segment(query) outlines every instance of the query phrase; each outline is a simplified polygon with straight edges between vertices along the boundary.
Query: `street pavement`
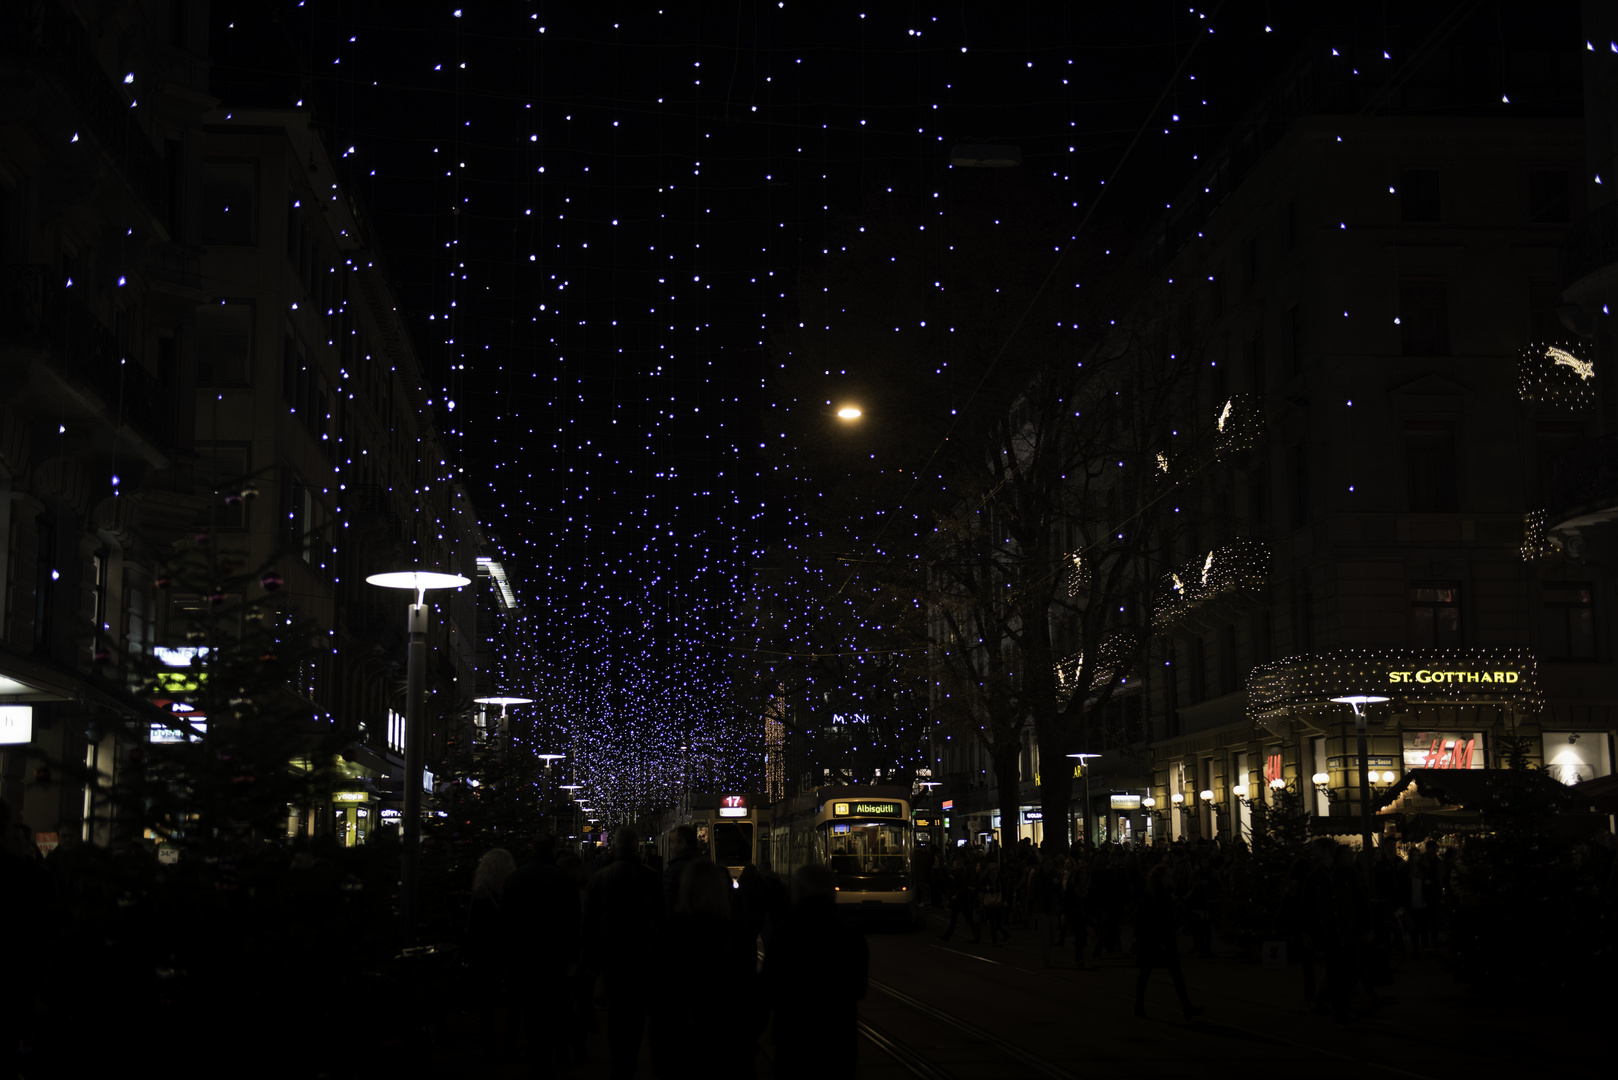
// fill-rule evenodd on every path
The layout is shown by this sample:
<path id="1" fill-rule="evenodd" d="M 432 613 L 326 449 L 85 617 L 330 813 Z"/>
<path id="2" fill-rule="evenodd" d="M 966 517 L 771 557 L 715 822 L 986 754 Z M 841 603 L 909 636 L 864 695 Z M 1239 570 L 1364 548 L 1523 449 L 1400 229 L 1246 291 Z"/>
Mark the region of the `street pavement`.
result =
<path id="1" fill-rule="evenodd" d="M 1554 1037 L 1553 1009 L 1527 1011 L 1517 993 L 1478 994 L 1455 982 L 1435 956 L 1406 959 L 1375 1011 L 1364 1010 L 1346 1024 L 1315 1012 L 1304 999 L 1300 968 L 1266 969 L 1255 959 L 1226 954 L 1183 961 L 1191 999 L 1205 1011 L 1191 1023 L 1184 1020 L 1166 972 L 1153 973 L 1146 1020 L 1133 1016 L 1135 967 L 1129 954 L 1086 959 L 1086 969 L 1075 968 L 1070 942 L 1045 965 L 1034 930 L 1015 927 L 1009 944 L 972 943 L 962 927 L 948 944 L 938 939 L 944 920 L 931 911 L 924 931 L 870 933 L 871 989 L 861 1008 L 860 1080 L 1009 1080 L 1231 1076 L 1275 1071 L 1318 1078 L 1439 1080 L 1554 1071 L 1561 1077 L 1610 1076 L 1595 1052 L 1600 1038 Z M 432 1054 L 435 1070 L 446 1076 L 517 1077 L 527 1075 L 521 1063 L 493 1061 L 475 1016 L 457 1012 L 439 1029 Z M 691 1010 L 689 1049 L 712 1056 L 715 1075 L 738 1075 L 722 1004 L 683 1002 L 676 989 L 667 999 Z M 589 1060 L 561 1074 L 581 1080 L 609 1075 L 604 1036 L 589 1039 Z M 768 1031 L 760 1040 L 759 1078 L 772 1077 Z M 644 1048 L 639 1076 L 650 1077 L 650 1059 Z"/>

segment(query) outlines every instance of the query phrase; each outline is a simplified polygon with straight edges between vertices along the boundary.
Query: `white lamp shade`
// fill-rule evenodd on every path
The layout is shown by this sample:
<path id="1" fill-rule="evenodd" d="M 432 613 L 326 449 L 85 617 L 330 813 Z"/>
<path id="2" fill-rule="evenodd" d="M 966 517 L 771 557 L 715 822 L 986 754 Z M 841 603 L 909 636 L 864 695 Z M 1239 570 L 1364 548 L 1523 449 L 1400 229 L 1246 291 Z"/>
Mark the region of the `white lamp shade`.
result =
<path id="1" fill-rule="evenodd" d="M 1142 799 L 1142 806 L 1143 806 L 1149 809 L 1154 808 L 1157 804 L 1157 800 L 1152 797 L 1146 797 Z"/>
<path id="2" fill-rule="evenodd" d="M 1176 792 L 1171 795 L 1171 802 L 1175 804 L 1182 804 L 1186 798 L 1182 793 Z"/>
<path id="3" fill-rule="evenodd" d="M 1232 793 L 1238 798 L 1244 798 L 1248 795 L 1247 784 L 1239 784 L 1232 787 Z"/>
<path id="4" fill-rule="evenodd" d="M 383 587 L 417 591 L 444 588 L 458 588 L 470 584 L 470 579 L 461 575 L 425 570 L 409 570 L 380 573 L 369 575 L 366 579 L 368 583 Z"/>
<path id="5" fill-rule="evenodd" d="M 475 703 L 502 705 L 516 705 L 533 703 L 534 699 L 520 697 L 492 696 L 490 697 L 482 697 L 473 699 Z"/>
<path id="6" fill-rule="evenodd" d="M 1324 772 L 1318 772 L 1312 775 L 1312 782 L 1316 785 L 1326 785 L 1329 781 L 1329 774 Z"/>
<path id="7" fill-rule="evenodd" d="M 1206 802 L 1211 802 L 1215 796 L 1211 789 L 1205 789 L 1200 792 L 1200 798 Z"/>

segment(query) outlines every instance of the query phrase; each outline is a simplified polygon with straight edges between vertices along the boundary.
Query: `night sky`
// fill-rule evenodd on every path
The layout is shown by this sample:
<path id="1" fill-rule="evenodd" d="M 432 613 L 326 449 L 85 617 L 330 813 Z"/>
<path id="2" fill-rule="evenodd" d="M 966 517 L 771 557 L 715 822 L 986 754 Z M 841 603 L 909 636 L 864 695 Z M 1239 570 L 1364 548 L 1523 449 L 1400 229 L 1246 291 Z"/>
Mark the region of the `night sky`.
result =
<path id="1" fill-rule="evenodd" d="M 214 92 L 228 104 L 311 108 L 363 203 L 425 368 L 437 415 L 483 521 L 516 575 L 542 662 L 577 695 L 568 727 L 613 727 L 622 746 L 698 738 L 710 718 L 726 713 L 725 666 L 737 650 L 735 599 L 746 585 L 749 560 L 790 526 L 759 478 L 773 339 L 796 322 L 795 289 L 857 216 L 879 214 L 884 196 L 925 199 L 938 190 L 956 143 L 1010 143 L 1022 148 L 1024 173 L 1061 185 L 1081 217 L 1113 176 L 1093 220 L 1111 231 L 1146 222 L 1185 189 L 1206 155 L 1290 56 L 1341 44 L 1341 62 L 1366 78 L 1387 78 L 1407 41 L 1425 41 L 1455 4 L 1295 4 L 941 4 L 760 2 L 653 5 L 351 2 L 214 3 Z"/>

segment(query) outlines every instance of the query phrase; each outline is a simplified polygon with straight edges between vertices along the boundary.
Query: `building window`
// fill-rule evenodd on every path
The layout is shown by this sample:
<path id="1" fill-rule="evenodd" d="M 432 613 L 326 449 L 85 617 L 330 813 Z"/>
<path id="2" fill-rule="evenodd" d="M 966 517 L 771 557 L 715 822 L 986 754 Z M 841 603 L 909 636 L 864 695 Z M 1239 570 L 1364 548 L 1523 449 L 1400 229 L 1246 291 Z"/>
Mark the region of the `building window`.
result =
<path id="1" fill-rule="evenodd" d="M 1288 463 L 1290 475 L 1291 511 L 1291 524 L 1294 529 L 1302 528 L 1308 523 L 1310 514 L 1310 500 L 1308 455 L 1307 448 L 1303 446 L 1292 447 Z"/>
<path id="2" fill-rule="evenodd" d="M 1415 512 L 1453 512 L 1457 507 L 1456 467 L 1453 425 L 1450 421 L 1407 421 L 1405 425 L 1405 446 L 1409 508 Z"/>
<path id="3" fill-rule="evenodd" d="M 1220 666 L 1220 693 L 1231 694 L 1240 690 L 1239 660 L 1234 626 L 1228 623 L 1220 627 L 1218 635 L 1218 658 Z"/>
<path id="4" fill-rule="evenodd" d="M 238 530 L 246 527 L 246 499 L 237 498 L 234 502 L 228 501 L 232 495 L 238 495 L 249 486 L 249 449 L 244 446 L 219 445 L 198 447 L 196 477 L 199 493 L 209 498 L 209 515 L 214 529 L 221 530 Z"/>
<path id="5" fill-rule="evenodd" d="M 1400 170 L 1399 185 L 1401 220 L 1405 222 L 1436 222 L 1441 220 L 1440 179 L 1438 170 L 1426 168 L 1407 168 Z"/>
<path id="6" fill-rule="evenodd" d="M 1410 587 L 1410 645 L 1416 648 L 1431 648 L 1454 647 L 1462 645 L 1460 587 L 1453 583 L 1417 583 Z"/>
<path id="7" fill-rule="evenodd" d="M 1243 347 L 1244 359 L 1251 390 L 1257 394 L 1264 394 L 1266 386 L 1266 376 L 1262 336 L 1256 331 L 1246 340 Z"/>
<path id="8" fill-rule="evenodd" d="M 1529 221 L 1533 223 L 1564 224 L 1571 221 L 1570 179 L 1568 171 L 1560 169 L 1534 169 L 1529 172 Z"/>
<path id="9" fill-rule="evenodd" d="M 202 180 L 202 226 L 204 242 L 226 244 L 254 244 L 257 239 L 256 217 L 257 213 L 258 174 L 256 162 L 209 161 L 204 164 Z"/>
<path id="10" fill-rule="evenodd" d="M 1304 367 L 1304 353 L 1303 320 L 1300 306 L 1294 304 L 1286 311 L 1283 341 L 1288 372 L 1294 376 L 1300 374 Z"/>
<path id="11" fill-rule="evenodd" d="M 1559 289 L 1554 285 L 1530 285 L 1528 292 L 1529 316 L 1529 343 L 1551 343 L 1568 340 L 1571 336 L 1557 312 L 1560 302 Z"/>
<path id="12" fill-rule="evenodd" d="M 1451 513 L 1456 508 L 1455 459 L 1455 425 L 1444 419 L 1412 419 L 1404 424 L 1404 473 L 1409 494 L 1409 507 L 1417 513 Z"/>
<path id="13" fill-rule="evenodd" d="M 208 386 L 242 386 L 250 384 L 252 366 L 253 307 L 249 301 L 227 302 L 197 307 L 194 331 L 199 385 Z"/>
<path id="14" fill-rule="evenodd" d="M 1399 284 L 1399 319 L 1401 331 L 1401 352 L 1407 356 L 1449 356 L 1447 287 L 1445 282 L 1404 279 Z"/>
<path id="15" fill-rule="evenodd" d="M 1248 478 L 1248 504 L 1250 525 L 1255 529 L 1261 529 L 1269 524 L 1270 518 L 1269 470 L 1261 464 L 1254 467 Z"/>
<path id="16" fill-rule="evenodd" d="M 1544 611 L 1544 654 L 1548 659 L 1567 660 L 1595 660 L 1594 584 L 1586 582 L 1544 582 L 1543 587 Z"/>
<path id="17" fill-rule="evenodd" d="M 1551 462 L 1560 455 L 1577 445 L 1583 438 L 1583 425 L 1576 423 L 1562 423 L 1550 422 L 1537 425 L 1535 433 L 1535 451 L 1540 504 L 1544 505 L 1548 499 Z"/>
<path id="18" fill-rule="evenodd" d="M 1199 636 L 1190 640 L 1188 650 L 1189 662 L 1189 697 L 1192 704 L 1201 703 L 1206 697 L 1206 651 L 1204 639 Z"/>

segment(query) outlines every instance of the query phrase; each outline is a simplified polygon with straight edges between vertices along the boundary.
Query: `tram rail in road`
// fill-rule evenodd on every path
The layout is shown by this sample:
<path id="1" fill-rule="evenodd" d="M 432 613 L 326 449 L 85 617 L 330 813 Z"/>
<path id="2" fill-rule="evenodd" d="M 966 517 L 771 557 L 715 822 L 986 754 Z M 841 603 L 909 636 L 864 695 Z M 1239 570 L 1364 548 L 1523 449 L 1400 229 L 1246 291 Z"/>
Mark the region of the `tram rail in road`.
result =
<path id="1" fill-rule="evenodd" d="M 990 1046 L 998 1053 L 1017 1062 L 1028 1070 L 1028 1075 L 1045 1077 L 1051 1080 L 1080 1080 L 1076 1075 L 943 1010 L 927 1004 L 879 980 L 869 979 L 868 986 L 936 1022 L 952 1028 L 974 1040 Z M 922 1058 L 913 1050 L 861 1019 L 858 1026 L 862 1034 L 909 1071 L 925 1080 L 948 1080 L 949 1074 Z"/>

